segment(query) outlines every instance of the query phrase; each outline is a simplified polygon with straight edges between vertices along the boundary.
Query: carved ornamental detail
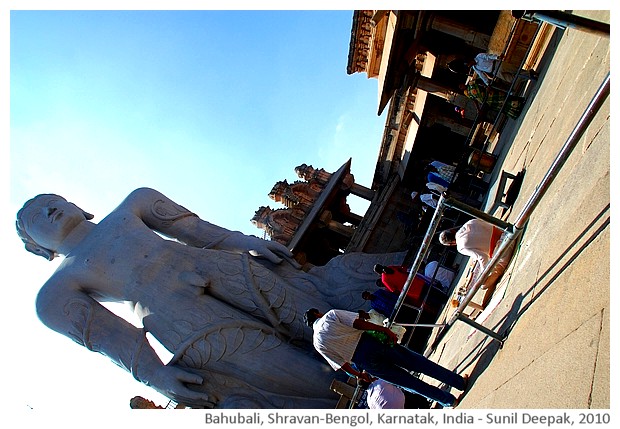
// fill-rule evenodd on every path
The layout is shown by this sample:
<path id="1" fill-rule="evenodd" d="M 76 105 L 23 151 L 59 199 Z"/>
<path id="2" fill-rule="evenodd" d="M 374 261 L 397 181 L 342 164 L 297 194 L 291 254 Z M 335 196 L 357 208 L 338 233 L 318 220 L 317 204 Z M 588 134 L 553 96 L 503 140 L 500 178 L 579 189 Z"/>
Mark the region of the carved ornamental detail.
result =
<path id="1" fill-rule="evenodd" d="M 359 10 L 354 13 L 353 19 L 352 34 L 349 50 L 349 54 L 347 70 L 348 74 L 363 72 L 367 72 L 371 53 L 372 43 L 374 32 L 374 27 L 372 19 L 374 12 L 373 10 Z"/>
<path id="2" fill-rule="evenodd" d="M 257 228 L 262 229 L 271 237 L 271 239 L 285 245 L 289 243 L 291 239 L 304 217 L 304 212 L 297 208 L 278 209 L 274 210 L 267 206 L 261 206 L 255 213 L 251 221 Z"/>
<path id="3" fill-rule="evenodd" d="M 373 195 L 371 191 L 356 184 L 353 176 L 350 172 L 350 160 L 334 173 L 330 173 L 321 168 L 315 169 L 312 165 L 302 164 L 294 168 L 299 179 L 290 184 L 287 180 L 278 181 L 268 194 L 269 198 L 286 208 L 274 209 L 268 206 L 260 206 L 251 220 L 252 224 L 261 229 L 273 240 L 286 245 L 297 246 L 303 237 L 305 250 L 299 250 L 299 254 L 304 253 L 311 246 L 316 259 L 318 254 L 326 255 L 330 253 L 323 250 L 326 246 L 337 250 L 344 248 L 353 231 L 362 218 L 352 212 L 346 201 L 348 195 L 352 193 L 370 201 Z M 311 238 L 306 238 L 305 234 L 311 231 Z"/>
<path id="4" fill-rule="evenodd" d="M 322 169 L 316 169 L 305 163 L 295 167 L 295 171 L 300 180 L 290 183 L 286 180 L 278 181 L 273 187 L 268 195 L 270 199 L 287 207 L 283 209 L 273 209 L 268 206 L 261 206 L 255 213 L 251 221 L 256 227 L 265 231 L 271 239 L 286 245 L 291 241 L 293 236 L 309 212 L 331 178 L 332 174 Z"/>

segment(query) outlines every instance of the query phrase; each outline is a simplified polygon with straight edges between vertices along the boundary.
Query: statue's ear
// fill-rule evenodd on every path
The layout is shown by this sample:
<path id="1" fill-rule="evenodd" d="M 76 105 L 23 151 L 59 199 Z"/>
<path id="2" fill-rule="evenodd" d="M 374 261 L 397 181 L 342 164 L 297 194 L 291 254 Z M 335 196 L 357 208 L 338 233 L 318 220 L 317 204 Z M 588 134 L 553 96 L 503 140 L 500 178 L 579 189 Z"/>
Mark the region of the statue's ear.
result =
<path id="1" fill-rule="evenodd" d="M 26 243 L 25 246 L 26 250 L 36 255 L 41 256 L 45 258 L 50 261 L 54 259 L 55 255 L 56 255 L 55 252 L 49 250 L 32 243 Z"/>
<path id="2" fill-rule="evenodd" d="M 81 210 L 86 220 L 91 220 L 95 217 L 93 215 L 85 211 L 75 204 L 74 203 L 70 203 L 73 205 L 80 210 Z"/>

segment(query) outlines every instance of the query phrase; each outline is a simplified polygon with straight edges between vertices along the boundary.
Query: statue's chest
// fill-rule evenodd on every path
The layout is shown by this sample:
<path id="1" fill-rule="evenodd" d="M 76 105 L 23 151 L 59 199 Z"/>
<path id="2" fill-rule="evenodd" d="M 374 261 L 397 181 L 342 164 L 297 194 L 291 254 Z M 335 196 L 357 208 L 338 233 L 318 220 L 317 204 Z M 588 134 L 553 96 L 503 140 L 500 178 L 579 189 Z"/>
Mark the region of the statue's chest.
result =
<path id="1" fill-rule="evenodd" d="M 136 224 L 107 222 L 100 225 L 85 241 L 81 247 L 80 256 L 77 262 L 92 275 L 100 275 L 109 280 L 127 282 L 138 273 L 146 271 L 156 263 L 161 260 L 163 251 L 163 239 L 142 224 Z"/>

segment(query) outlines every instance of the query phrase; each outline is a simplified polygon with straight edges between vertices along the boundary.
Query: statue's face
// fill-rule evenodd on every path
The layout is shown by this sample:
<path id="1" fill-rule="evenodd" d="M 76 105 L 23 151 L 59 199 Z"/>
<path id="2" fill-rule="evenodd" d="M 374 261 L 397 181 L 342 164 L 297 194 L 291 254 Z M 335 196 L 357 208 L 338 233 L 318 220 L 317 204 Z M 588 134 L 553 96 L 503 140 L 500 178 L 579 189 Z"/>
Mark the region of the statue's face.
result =
<path id="1" fill-rule="evenodd" d="M 22 212 L 20 218 L 22 220 L 25 230 L 38 245 L 51 250 L 57 250 L 62 242 L 68 235 L 80 222 L 85 221 L 85 217 L 83 211 L 73 204 L 68 202 L 61 197 L 52 195 L 42 195 L 35 198 Z"/>

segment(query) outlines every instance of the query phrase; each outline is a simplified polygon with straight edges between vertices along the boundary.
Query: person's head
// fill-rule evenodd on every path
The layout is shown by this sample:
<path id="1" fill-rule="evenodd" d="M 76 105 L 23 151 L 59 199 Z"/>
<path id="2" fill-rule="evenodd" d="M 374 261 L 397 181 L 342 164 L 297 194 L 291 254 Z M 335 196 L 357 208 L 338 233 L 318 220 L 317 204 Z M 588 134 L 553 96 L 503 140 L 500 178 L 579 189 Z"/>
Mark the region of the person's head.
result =
<path id="1" fill-rule="evenodd" d="M 456 235 L 455 230 L 451 229 L 449 230 L 445 230 L 440 233 L 439 238 L 439 242 L 443 245 L 447 246 L 451 246 L 456 245 Z"/>
<path id="2" fill-rule="evenodd" d="M 379 264 L 375 264 L 373 268 L 374 272 L 378 274 L 382 274 L 383 272 L 383 265 Z"/>
<path id="3" fill-rule="evenodd" d="M 140 396 L 136 396 L 130 399 L 130 408 L 135 409 L 161 409 L 164 407 L 158 406 L 152 401 L 144 398 Z"/>
<path id="4" fill-rule="evenodd" d="M 436 172 L 438 171 L 436 167 L 430 163 L 426 165 L 423 171 L 423 174 L 426 175 L 430 173 Z"/>
<path id="5" fill-rule="evenodd" d="M 315 323 L 315 321 L 319 319 L 322 315 L 317 308 L 309 308 L 304 314 L 303 319 L 305 324 L 310 327 Z"/>
<path id="6" fill-rule="evenodd" d="M 364 300 L 373 300 L 374 297 L 373 296 L 370 291 L 363 291 L 361 295 Z"/>
<path id="7" fill-rule="evenodd" d="M 469 70 L 470 64 L 469 66 L 468 62 L 463 59 L 457 59 L 450 61 L 447 65 L 449 70 L 454 73 L 459 74 L 467 74 Z"/>
<path id="8" fill-rule="evenodd" d="M 379 264 L 375 264 L 373 268 L 374 272 L 378 274 L 384 274 L 382 273 L 391 274 L 394 272 L 392 268 Z"/>
<path id="9" fill-rule="evenodd" d="M 43 257 L 51 261 L 57 255 L 58 247 L 73 229 L 82 221 L 92 219 L 94 216 L 82 210 L 59 195 L 53 194 L 40 194 L 26 202 L 17 214 L 16 224 L 17 234 L 24 243 L 27 251 Z"/>

